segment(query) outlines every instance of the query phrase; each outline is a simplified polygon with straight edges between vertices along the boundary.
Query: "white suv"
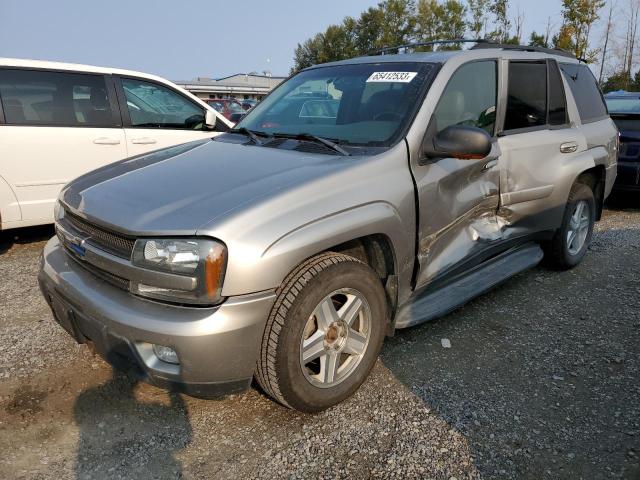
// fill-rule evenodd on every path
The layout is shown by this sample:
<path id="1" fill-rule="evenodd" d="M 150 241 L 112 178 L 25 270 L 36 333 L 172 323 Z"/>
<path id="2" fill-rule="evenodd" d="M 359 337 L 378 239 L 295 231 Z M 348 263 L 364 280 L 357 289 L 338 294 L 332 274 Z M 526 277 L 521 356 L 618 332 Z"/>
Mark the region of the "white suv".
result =
<path id="1" fill-rule="evenodd" d="M 205 103 L 178 86 L 162 78 L 138 72 L 73 64 L 0 58 L 0 230 L 53 222 L 54 204 L 62 187 L 72 179 L 106 164 L 153 150 L 214 136 L 234 125 Z"/>

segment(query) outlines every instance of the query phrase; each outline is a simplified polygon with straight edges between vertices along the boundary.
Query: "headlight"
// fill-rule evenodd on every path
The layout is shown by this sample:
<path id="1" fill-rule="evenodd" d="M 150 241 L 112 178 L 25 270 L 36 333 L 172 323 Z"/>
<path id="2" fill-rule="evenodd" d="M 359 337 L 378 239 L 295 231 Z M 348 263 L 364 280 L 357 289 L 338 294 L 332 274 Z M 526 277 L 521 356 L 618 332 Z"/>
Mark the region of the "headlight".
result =
<path id="1" fill-rule="evenodd" d="M 136 283 L 132 285 L 132 291 L 142 296 L 173 302 L 206 305 L 216 304 L 220 299 L 220 295 L 226 262 L 226 248 L 221 243 L 207 239 L 138 239 L 134 245 L 133 258 L 133 265 L 150 270 L 195 278 L 197 283 L 194 289 L 188 290 L 162 288 L 149 284 Z"/>

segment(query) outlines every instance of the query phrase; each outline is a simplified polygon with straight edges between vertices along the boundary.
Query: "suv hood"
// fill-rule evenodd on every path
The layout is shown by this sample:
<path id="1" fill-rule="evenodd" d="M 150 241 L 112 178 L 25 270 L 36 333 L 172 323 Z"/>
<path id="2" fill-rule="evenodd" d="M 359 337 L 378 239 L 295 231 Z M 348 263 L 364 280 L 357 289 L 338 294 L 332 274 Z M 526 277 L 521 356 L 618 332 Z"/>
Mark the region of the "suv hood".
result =
<path id="1" fill-rule="evenodd" d="M 86 174 L 68 184 L 62 192 L 62 202 L 75 213 L 89 220 L 121 232 L 136 235 L 154 234 L 193 235 L 199 227 L 227 214 L 285 190 L 349 167 L 351 158 L 319 154 L 303 154 L 298 152 L 245 144 L 235 144 L 208 140 L 189 143 L 121 161 Z"/>

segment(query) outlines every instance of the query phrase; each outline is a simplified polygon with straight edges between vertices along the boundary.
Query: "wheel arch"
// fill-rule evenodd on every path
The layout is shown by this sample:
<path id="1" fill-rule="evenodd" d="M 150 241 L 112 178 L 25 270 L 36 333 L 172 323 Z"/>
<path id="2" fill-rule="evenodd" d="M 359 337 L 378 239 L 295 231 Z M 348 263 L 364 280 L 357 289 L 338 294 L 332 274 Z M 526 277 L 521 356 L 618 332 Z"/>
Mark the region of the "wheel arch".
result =
<path id="1" fill-rule="evenodd" d="M 606 169 L 604 165 L 598 164 L 591 168 L 585 170 L 578 174 L 573 183 L 581 183 L 590 187 L 593 192 L 596 203 L 596 221 L 601 220 L 604 202 L 604 196 L 606 181 Z"/>

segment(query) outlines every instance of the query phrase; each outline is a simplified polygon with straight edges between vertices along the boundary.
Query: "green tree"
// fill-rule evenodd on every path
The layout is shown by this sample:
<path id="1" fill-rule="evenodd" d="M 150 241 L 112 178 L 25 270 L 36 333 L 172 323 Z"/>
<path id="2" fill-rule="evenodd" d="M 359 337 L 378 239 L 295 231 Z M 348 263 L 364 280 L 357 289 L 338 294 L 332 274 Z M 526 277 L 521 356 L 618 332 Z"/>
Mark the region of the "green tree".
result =
<path id="1" fill-rule="evenodd" d="M 599 12 L 606 4 L 606 0 L 563 0 L 563 5 L 562 14 L 564 22 L 556 38 L 556 46 L 572 52 L 579 58 L 582 58 L 589 62 L 595 61 L 598 53 L 598 50 L 589 50 L 589 39 L 592 26 L 599 18 Z"/>
<path id="2" fill-rule="evenodd" d="M 447 0 L 440 4 L 437 0 L 419 0 L 417 11 L 415 32 L 415 38 L 420 42 L 427 42 L 437 40 L 450 40 L 464 37 L 467 26 L 465 19 L 466 11 L 466 6 L 458 0 Z M 459 45 L 453 44 L 439 47 L 445 49 L 452 49 L 459 48 Z M 433 50 L 431 47 L 427 47 L 419 50 Z"/>
<path id="3" fill-rule="evenodd" d="M 533 31 L 530 36 L 529 43 L 530 46 L 541 47 L 548 48 L 549 46 L 546 36 L 543 34 L 538 34 L 537 32 Z"/>
<path id="4" fill-rule="evenodd" d="M 467 0 L 468 8 L 470 19 L 468 23 L 468 27 L 475 39 L 483 38 L 484 34 L 485 34 L 488 21 L 488 17 L 490 0 Z"/>
<path id="5" fill-rule="evenodd" d="M 494 0 L 489 6 L 489 10 L 493 15 L 495 19 L 495 29 L 487 36 L 491 39 L 503 43 L 508 43 L 512 42 L 512 38 L 510 34 L 511 28 L 511 22 L 509 19 L 509 0 Z"/>
<path id="6" fill-rule="evenodd" d="M 361 54 L 365 54 L 369 51 L 381 48 L 409 43 L 414 34 L 415 26 L 415 0 L 386 0 L 362 13 L 355 28 L 355 49 Z"/>
<path id="7" fill-rule="evenodd" d="M 603 92 L 606 93 L 613 91 L 622 90 L 633 90 L 633 84 L 635 83 L 631 78 L 627 71 L 619 71 L 609 76 L 603 84 L 602 87 Z M 636 80 L 639 80 L 637 73 L 636 75 Z"/>

